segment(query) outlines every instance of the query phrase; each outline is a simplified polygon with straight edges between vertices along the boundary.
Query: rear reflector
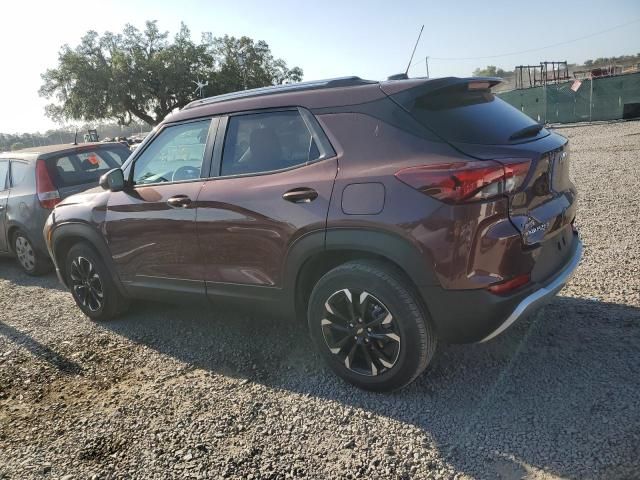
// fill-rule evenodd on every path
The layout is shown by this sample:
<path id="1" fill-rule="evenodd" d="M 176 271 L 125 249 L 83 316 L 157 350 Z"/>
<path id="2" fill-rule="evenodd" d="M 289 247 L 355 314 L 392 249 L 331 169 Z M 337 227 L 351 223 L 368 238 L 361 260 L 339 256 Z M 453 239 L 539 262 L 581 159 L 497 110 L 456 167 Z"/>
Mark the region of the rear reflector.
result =
<path id="1" fill-rule="evenodd" d="M 510 292 L 519 288 L 529 283 L 530 279 L 530 274 L 523 274 L 501 283 L 493 285 L 487 288 L 491 293 L 498 294 L 504 294 Z"/>
<path id="2" fill-rule="evenodd" d="M 510 193 L 519 189 L 523 184 L 526 178 L 530 168 L 530 160 L 514 159 L 501 159 L 500 161 L 503 165 L 505 172 L 505 191 Z"/>
<path id="3" fill-rule="evenodd" d="M 529 171 L 530 161 L 519 159 L 502 160 L 498 161 L 476 161 L 436 164 L 411 167 L 399 171 L 394 175 L 402 182 L 426 194 L 446 203 L 462 203 L 488 199 L 515 192 L 521 187 Z"/>
<path id="4" fill-rule="evenodd" d="M 37 160 L 36 165 L 36 189 L 38 198 L 41 206 L 47 209 L 53 209 L 61 200 L 59 193 L 54 184 L 49 173 L 47 166 L 44 160 Z"/>

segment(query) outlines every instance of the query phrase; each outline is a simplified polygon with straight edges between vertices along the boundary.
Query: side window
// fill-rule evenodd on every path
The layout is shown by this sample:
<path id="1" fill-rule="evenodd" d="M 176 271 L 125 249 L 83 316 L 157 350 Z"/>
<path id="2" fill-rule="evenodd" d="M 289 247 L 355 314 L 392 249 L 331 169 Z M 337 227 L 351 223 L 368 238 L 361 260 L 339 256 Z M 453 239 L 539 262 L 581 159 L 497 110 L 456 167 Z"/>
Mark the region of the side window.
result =
<path id="1" fill-rule="evenodd" d="M 27 172 L 29 172 L 31 169 L 28 163 L 16 161 L 11 161 L 11 179 L 10 183 L 12 188 L 18 187 L 25 180 Z"/>
<path id="2" fill-rule="evenodd" d="M 4 191 L 7 187 L 6 182 L 8 171 L 9 164 L 8 160 L 0 160 L 0 191 Z"/>
<path id="3" fill-rule="evenodd" d="M 134 165 L 133 180 L 135 185 L 196 179 L 200 177 L 206 143 L 210 124 L 210 120 L 206 120 L 169 127 L 165 128 L 149 145 L 135 161 Z"/>
<path id="4" fill-rule="evenodd" d="M 321 155 L 319 149 L 304 120 L 298 110 L 230 116 L 222 156 L 221 175 L 229 175 L 264 172 L 282 169 L 303 164 L 318 159 Z"/>

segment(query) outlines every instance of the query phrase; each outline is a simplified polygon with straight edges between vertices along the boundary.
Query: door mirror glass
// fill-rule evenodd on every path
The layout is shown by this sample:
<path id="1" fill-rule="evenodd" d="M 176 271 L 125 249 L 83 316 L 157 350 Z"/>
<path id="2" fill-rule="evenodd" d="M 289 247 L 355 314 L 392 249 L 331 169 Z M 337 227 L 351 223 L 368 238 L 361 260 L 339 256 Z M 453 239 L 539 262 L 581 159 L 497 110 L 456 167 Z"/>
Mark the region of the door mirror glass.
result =
<path id="1" fill-rule="evenodd" d="M 123 171 L 119 168 L 114 168 L 106 173 L 100 177 L 99 183 L 102 188 L 114 192 L 121 191 L 125 188 L 125 183 Z"/>

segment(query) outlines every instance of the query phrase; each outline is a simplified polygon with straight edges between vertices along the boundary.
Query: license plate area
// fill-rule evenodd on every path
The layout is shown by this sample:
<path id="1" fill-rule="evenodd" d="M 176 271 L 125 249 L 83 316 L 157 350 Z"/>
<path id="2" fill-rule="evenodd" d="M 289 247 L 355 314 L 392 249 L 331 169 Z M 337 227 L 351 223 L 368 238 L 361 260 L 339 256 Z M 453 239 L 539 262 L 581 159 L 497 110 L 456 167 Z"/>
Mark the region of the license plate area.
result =
<path id="1" fill-rule="evenodd" d="M 535 265 L 531 275 L 533 281 L 540 282 L 545 280 L 554 274 L 566 264 L 573 250 L 575 237 L 573 230 L 572 225 L 566 225 L 555 235 L 545 240 L 539 247 L 538 254 L 535 259 Z"/>

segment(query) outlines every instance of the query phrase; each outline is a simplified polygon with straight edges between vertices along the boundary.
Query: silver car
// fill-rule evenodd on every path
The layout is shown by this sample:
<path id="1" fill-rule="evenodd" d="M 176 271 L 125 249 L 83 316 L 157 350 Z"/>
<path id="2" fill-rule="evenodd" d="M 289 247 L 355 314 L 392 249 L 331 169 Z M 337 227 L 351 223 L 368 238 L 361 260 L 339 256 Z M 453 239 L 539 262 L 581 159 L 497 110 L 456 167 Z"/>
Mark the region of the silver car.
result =
<path id="1" fill-rule="evenodd" d="M 12 152 L 0 153 L 0 255 L 15 255 L 26 274 L 39 275 L 49 271 L 51 265 L 42 233 L 45 221 L 55 205 L 68 196 L 97 186 L 99 177 L 110 169 L 118 167 L 126 160 L 131 151 L 120 143 L 85 143 L 81 144 L 65 144 L 31 148 Z"/>

